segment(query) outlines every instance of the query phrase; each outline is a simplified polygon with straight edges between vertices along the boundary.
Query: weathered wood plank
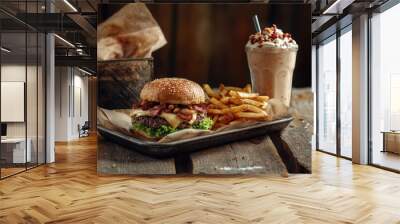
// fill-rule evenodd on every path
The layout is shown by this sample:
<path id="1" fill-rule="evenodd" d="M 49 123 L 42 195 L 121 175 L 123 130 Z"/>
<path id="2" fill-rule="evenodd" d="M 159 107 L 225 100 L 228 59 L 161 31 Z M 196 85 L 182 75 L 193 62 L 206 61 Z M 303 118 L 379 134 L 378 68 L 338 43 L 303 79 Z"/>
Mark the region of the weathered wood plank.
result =
<path id="1" fill-rule="evenodd" d="M 176 174 L 175 166 L 175 162 L 173 158 L 165 159 L 157 159 L 146 156 L 135 151 L 126 148 L 108 141 L 104 141 L 101 136 L 98 136 L 98 141 L 97 168 L 98 174 L 104 174 L 102 175 L 113 174 L 143 175 L 150 174 Z"/>
<path id="2" fill-rule="evenodd" d="M 287 168 L 290 173 L 311 173 L 311 137 L 310 132 L 306 131 L 311 127 L 304 121 L 305 120 L 301 121 L 295 118 L 287 128 L 280 133 L 271 136 L 274 143 L 278 150 L 280 156 L 284 162 Z"/>
<path id="3" fill-rule="evenodd" d="M 193 153 L 190 157 L 191 159 L 193 170 L 193 174 L 269 174 L 287 176 L 287 170 L 270 138 L 266 136 L 246 141 L 238 142 Z"/>
<path id="4" fill-rule="evenodd" d="M 311 141 L 313 133 L 313 122 L 314 118 L 313 113 L 313 94 L 311 90 L 307 88 L 303 89 L 294 89 L 292 93 L 292 98 L 290 112 L 294 119 L 291 123 L 278 137 L 278 140 L 275 135 L 273 138 L 281 156 L 288 168 L 290 172 L 311 172 Z"/>

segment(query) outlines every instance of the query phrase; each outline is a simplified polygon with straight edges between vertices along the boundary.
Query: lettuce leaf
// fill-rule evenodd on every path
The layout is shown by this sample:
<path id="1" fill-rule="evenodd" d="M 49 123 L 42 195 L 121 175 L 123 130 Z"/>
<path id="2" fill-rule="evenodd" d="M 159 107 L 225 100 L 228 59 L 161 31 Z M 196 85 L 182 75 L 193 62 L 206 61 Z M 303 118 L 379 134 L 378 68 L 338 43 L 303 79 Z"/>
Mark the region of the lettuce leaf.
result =
<path id="1" fill-rule="evenodd" d="M 201 122 L 193 124 L 192 128 L 197 129 L 201 129 L 208 130 L 212 128 L 213 124 L 213 120 L 211 118 L 207 117 L 205 118 L 201 121 Z"/>
<path id="2" fill-rule="evenodd" d="M 174 132 L 181 130 L 182 129 L 172 128 L 171 126 L 167 125 L 163 125 L 158 128 L 151 128 L 144 125 L 140 123 L 133 122 L 132 125 L 132 129 L 133 131 L 138 130 L 136 131 L 141 131 L 152 137 L 158 137 L 156 138 L 162 137 Z M 197 129 L 207 130 L 211 129 L 213 125 L 213 121 L 212 119 L 207 117 L 200 122 L 192 125 L 192 128 Z"/>
<path id="3" fill-rule="evenodd" d="M 171 127 L 172 126 L 162 125 L 161 127 L 157 128 L 151 128 L 144 125 L 140 123 L 133 123 L 132 125 L 132 129 L 135 130 L 139 130 L 144 132 L 148 135 L 152 137 L 162 137 L 169 134 L 174 132 L 178 130 Z"/>

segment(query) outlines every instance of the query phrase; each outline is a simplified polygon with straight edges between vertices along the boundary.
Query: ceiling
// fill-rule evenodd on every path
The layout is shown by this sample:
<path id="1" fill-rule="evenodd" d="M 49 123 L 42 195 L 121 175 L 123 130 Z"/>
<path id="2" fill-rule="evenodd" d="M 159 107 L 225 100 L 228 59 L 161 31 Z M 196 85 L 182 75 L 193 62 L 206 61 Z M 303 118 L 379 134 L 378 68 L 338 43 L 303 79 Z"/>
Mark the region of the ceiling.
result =
<path id="1" fill-rule="evenodd" d="M 23 63 L 27 60 L 35 60 L 38 50 L 43 49 L 41 44 L 37 49 L 36 39 L 32 40 L 38 33 L 49 32 L 56 33 L 60 38 L 55 37 L 55 42 L 56 64 L 66 64 L 71 65 L 71 61 L 75 63 L 74 66 L 81 66 L 77 62 L 82 62 L 83 66 L 91 70 L 95 70 L 96 64 L 96 45 L 97 7 L 98 1 L 94 0 L 48 0 L 47 6 L 44 0 L 0 0 L 0 24 L 2 32 L 2 45 L 12 51 L 8 53 L 2 52 L 2 61 L 6 60 L 13 63 Z M 74 45 L 68 44 L 62 40 L 66 40 Z"/>

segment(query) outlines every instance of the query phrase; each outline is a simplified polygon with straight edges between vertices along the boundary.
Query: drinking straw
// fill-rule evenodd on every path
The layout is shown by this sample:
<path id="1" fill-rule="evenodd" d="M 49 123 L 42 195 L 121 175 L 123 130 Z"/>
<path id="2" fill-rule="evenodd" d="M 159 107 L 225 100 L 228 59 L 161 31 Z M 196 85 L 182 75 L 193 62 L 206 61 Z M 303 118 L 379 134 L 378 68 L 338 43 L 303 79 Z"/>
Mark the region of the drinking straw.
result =
<path id="1" fill-rule="evenodd" d="M 261 32 L 261 29 L 257 14 L 256 14 L 251 18 L 253 19 L 253 23 L 255 27 L 256 32 Z"/>

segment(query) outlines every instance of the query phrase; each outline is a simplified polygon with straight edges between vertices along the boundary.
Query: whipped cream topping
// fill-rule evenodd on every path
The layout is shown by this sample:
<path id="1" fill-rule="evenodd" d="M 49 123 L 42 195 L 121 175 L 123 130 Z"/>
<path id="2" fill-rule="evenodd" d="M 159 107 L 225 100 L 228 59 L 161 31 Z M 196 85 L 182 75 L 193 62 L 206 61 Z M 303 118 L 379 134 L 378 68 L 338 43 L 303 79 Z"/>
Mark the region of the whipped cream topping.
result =
<path id="1" fill-rule="evenodd" d="M 292 48 L 299 48 L 296 42 L 293 38 L 292 40 L 291 34 L 287 33 L 285 33 L 274 24 L 272 27 L 267 27 L 265 28 L 260 32 L 250 35 L 249 40 L 246 46 L 249 47 L 271 47 L 287 49 Z"/>

